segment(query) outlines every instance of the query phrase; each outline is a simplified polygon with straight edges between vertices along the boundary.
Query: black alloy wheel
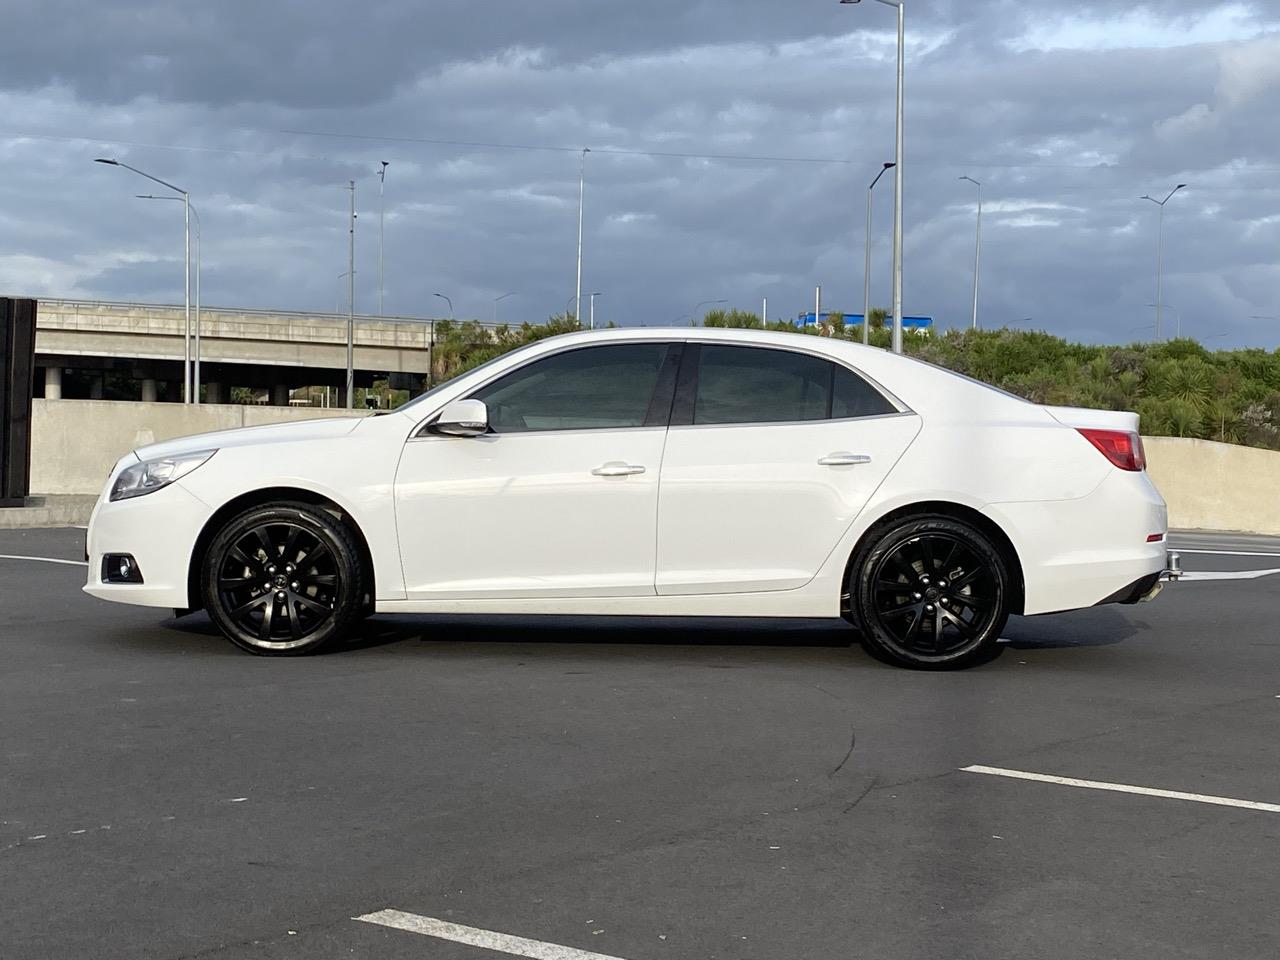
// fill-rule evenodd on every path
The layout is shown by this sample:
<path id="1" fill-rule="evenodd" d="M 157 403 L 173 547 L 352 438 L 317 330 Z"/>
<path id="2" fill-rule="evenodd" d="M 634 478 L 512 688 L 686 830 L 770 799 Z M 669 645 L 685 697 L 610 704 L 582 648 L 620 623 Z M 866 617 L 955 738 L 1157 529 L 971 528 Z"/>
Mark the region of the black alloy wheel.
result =
<path id="1" fill-rule="evenodd" d="M 961 521 L 936 516 L 905 518 L 870 536 L 851 570 L 850 594 L 855 618 L 863 631 L 864 643 L 873 654 L 896 664 L 923 669 L 957 669 L 988 661 L 1000 653 L 999 640 L 1009 615 L 1009 574 L 1006 560 L 983 533 Z"/>
<path id="2" fill-rule="evenodd" d="M 282 503 L 253 508 L 231 520 L 214 538 L 207 553 L 202 581 L 205 605 L 215 623 L 234 644 L 253 653 L 265 655 L 295 655 L 309 653 L 346 634 L 363 613 L 365 578 L 357 545 L 350 531 L 337 519 L 321 508 L 299 503 Z"/>

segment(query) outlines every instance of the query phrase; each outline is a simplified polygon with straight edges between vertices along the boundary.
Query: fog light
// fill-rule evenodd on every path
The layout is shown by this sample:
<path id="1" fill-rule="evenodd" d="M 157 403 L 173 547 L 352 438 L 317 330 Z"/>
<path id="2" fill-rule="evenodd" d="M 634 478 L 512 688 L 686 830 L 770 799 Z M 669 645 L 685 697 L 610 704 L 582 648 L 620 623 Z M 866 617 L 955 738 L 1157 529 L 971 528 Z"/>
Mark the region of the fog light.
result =
<path id="1" fill-rule="evenodd" d="M 103 557 L 102 580 L 107 583 L 143 583 L 143 577 L 136 561 L 130 554 L 108 554 Z"/>

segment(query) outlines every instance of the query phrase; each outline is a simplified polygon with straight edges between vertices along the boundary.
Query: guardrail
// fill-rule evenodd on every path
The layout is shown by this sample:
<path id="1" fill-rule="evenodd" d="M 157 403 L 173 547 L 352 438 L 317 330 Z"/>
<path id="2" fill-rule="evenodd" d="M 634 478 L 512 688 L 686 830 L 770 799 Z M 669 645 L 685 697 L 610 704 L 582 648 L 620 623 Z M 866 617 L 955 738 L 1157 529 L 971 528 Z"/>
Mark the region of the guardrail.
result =
<path id="1" fill-rule="evenodd" d="M 185 304 L 74 299 L 66 298 L 38 298 L 40 307 L 56 312 L 71 312 L 58 307 L 74 308 L 78 311 L 109 310 L 168 310 L 185 312 Z M 218 314 L 252 317 L 312 318 L 345 322 L 349 314 L 336 312 L 214 306 L 202 304 L 200 308 L 201 315 Z M 354 318 L 358 322 L 380 322 L 410 324 L 439 323 L 451 318 L 401 315 L 376 315 L 357 313 Z M 489 321 L 467 320 L 485 327 L 498 327 L 506 324 L 495 324 Z"/>

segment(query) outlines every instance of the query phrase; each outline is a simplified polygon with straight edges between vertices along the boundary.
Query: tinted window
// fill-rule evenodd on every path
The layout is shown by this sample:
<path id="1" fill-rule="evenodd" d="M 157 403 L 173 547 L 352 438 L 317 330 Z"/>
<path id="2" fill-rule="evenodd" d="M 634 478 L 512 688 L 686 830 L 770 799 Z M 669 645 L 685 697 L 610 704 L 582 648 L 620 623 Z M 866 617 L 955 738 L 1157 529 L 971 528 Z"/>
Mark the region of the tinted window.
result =
<path id="1" fill-rule="evenodd" d="M 831 417 L 835 419 L 844 419 L 885 415 L 897 412 L 893 406 L 884 396 L 861 377 L 844 367 L 834 364 L 835 374 Z"/>
<path id="2" fill-rule="evenodd" d="M 703 344 L 700 353 L 698 384 L 693 423 L 702 424 L 793 422 L 868 416 L 895 412 L 892 406 L 873 388 L 850 370 L 817 357 L 787 351 Z"/>
<path id="3" fill-rule="evenodd" d="M 480 389 L 471 397 L 487 403 L 491 428 L 499 434 L 534 431 L 642 427 L 669 345 L 648 343 L 593 347 L 557 354 L 530 364 Z"/>

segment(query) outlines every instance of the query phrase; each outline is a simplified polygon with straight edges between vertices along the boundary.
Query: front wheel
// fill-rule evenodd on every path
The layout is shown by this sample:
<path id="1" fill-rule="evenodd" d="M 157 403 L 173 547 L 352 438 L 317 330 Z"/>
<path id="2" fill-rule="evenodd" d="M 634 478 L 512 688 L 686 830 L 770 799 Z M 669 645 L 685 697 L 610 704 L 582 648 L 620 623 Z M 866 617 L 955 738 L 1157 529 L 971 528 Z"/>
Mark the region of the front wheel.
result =
<path id="1" fill-rule="evenodd" d="M 352 533 L 337 519 L 319 507 L 301 503 L 277 503 L 255 507 L 231 519 L 211 541 L 202 572 L 203 600 L 212 620 L 234 644 L 254 654 L 282 656 L 309 654 L 347 634 L 363 615 L 366 586 L 360 551 Z"/>
<path id="2" fill-rule="evenodd" d="M 964 522 L 943 516 L 908 517 L 888 524 L 870 536 L 851 565 L 849 590 L 853 617 L 862 630 L 864 645 L 877 657 L 910 668 L 939 670 L 964 668 L 994 659 L 1001 651 L 999 640 L 1009 615 L 1010 579 L 1008 566 L 1000 552 L 983 532 Z"/>

